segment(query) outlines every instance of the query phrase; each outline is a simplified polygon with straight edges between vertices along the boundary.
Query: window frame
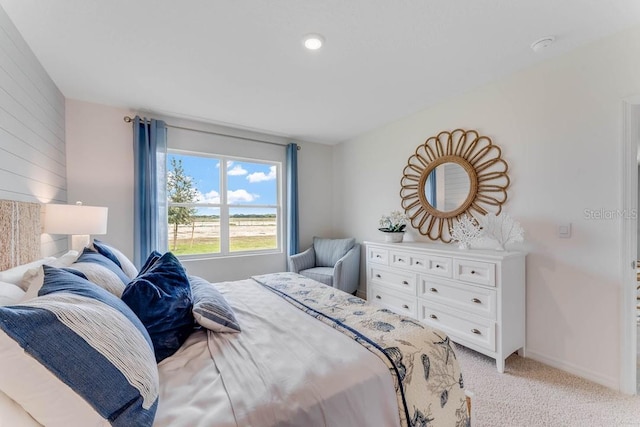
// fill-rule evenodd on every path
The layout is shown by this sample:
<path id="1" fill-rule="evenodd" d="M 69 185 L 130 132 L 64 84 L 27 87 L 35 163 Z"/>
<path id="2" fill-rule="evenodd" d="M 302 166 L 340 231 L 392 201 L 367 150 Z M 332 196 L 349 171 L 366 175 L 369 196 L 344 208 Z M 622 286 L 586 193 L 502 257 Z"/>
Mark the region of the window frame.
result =
<path id="1" fill-rule="evenodd" d="M 264 255 L 283 254 L 283 201 L 282 197 L 284 185 L 282 171 L 283 165 L 281 161 L 260 159 L 240 156 L 218 154 L 209 152 L 201 152 L 181 149 L 167 148 L 167 166 L 165 176 L 165 183 L 169 170 L 168 160 L 170 155 L 174 154 L 186 156 L 212 158 L 220 161 L 219 173 L 220 191 L 220 203 L 172 203 L 167 199 L 166 208 L 177 206 L 204 208 L 218 208 L 220 219 L 220 252 L 210 252 L 195 254 L 187 254 L 177 255 L 178 259 L 193 260 L 214 258 L 218 259 L 230 257 Z M 276 166 L 276 205 L 264 204 L 257 205 L 237 204 L 227 204 L 228 190 L 228 161 L 237 162 L 243 162 Z M 261 208 L 276 209 L 276 248 L 239 251 L 230 251 L 230 235 L 229 224 L 230 216 L 229 211 L 234 208 L 257 209 Z M 169 233 L 169 221 L 165 225 Z M 168 247 L 171 239 L 168 239 Z"/>

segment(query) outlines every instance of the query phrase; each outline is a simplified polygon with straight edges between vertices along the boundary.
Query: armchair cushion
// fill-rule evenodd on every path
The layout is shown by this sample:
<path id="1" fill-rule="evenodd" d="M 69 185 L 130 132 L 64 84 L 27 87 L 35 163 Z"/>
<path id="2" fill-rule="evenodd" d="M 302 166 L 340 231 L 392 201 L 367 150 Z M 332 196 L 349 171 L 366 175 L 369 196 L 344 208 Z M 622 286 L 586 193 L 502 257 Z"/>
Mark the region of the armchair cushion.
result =
<path id="1" fill-rule="evenodd" d="M 337 239 L 330 239 L 315 237 L 313 239 L 313 247 L 315 251 L 315 267 L 329 267 L 333 268 L 339 259 L 341 259 L 355 244 L 355 238 Z"/>
<path id="2" fill-rule="evenodd" d="M 308 269 L 302 271 L 303 275 L 310 278 L 329 286 L 333 286 L 334 268 L 328 267 L 316 267 Z"/>

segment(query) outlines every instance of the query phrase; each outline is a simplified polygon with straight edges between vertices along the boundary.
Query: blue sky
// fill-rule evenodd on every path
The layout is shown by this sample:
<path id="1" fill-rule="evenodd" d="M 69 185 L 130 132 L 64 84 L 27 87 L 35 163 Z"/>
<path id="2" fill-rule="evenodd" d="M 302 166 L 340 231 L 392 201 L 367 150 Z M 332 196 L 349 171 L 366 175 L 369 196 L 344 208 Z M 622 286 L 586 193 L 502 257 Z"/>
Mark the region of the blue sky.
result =
<path id="1" fill-rule="evenodd" d="M 227 196 L 229 204 L 254 205 L 277 205 L 277 174 L 275 166 L 260 163 L 244 161 L 228 161 L 227 168 L 227 175 L 228 191 Z M 220 203 L 220 159 L 207 157 L 199 157 L 170 153 L 167 157 L 167 169 L 171 171 L 171 158 L 181 160 L 186 175 L 190 176 L 197 191 L 199 201 L 213 203 Z M 274 209 L 262 212 L 275 213 Z M 237 209 L 234 213 L 241 213 Z"/>

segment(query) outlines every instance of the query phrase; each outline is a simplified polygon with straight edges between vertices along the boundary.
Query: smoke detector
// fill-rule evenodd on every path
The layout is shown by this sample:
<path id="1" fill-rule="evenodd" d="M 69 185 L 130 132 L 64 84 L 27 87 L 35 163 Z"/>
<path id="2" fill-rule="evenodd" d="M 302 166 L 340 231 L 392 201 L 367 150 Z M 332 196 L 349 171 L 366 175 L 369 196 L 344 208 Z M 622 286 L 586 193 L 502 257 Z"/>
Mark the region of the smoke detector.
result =
<path id="1" fill-rule="evenodd" d="M 548 47 L 555 41 L 555 37 L 551 36 L 546 36 L 532 43 L 530 47 L 534 52 L 538 52 Z"/>

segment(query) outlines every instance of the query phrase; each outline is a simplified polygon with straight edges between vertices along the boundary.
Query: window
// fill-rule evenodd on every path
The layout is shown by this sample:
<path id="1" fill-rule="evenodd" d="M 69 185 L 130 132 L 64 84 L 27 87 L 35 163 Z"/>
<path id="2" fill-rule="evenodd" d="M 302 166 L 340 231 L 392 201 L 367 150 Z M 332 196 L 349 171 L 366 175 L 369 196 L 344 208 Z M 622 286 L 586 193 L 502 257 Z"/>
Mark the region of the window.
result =
<path id="1" fill-rule="evenodd" d="M 180 256 L 210 254 L 222 256 L 243 253 L 280 252 L 281 209 L 280 196 L 280 163 L 270 161 L 252 160 L 219 155 L 197 154 L 170 150 L 167 157 L 168 237 L 168 250 Z"/>

